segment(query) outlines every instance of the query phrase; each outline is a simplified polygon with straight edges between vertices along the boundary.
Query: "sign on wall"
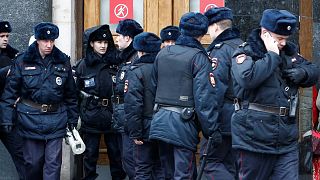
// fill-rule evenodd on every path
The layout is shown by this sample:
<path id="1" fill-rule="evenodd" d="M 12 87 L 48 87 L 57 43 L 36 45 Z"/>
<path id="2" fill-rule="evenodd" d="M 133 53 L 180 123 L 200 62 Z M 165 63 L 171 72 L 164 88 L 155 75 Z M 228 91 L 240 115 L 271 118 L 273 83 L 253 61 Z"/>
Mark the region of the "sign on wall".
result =
<path id="1" fill-rule="evenodd" d="M 133 0 L 110 0 L 110 24 L 119 24 L 117 23 L 121 20 L 128 19 L 132 19 L 133 17 Z"/>
<path id="2" fill-rule="evenodd" d="M 224 7 L 225 1 L 223 0 L 200 0 L 200 12 L 203 13 L 207 11 L 209 9 L 215 7 Z"/>

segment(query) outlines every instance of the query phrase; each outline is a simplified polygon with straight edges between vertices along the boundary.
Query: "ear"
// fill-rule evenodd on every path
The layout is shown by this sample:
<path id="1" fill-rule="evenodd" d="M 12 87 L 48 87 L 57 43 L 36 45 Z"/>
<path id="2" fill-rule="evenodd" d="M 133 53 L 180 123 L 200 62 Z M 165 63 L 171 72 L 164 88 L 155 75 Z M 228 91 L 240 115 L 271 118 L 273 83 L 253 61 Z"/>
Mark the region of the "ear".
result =
<path id="1" fill-rule="evenodd" d="M 130 41 L 131 37 L 129 36 L 124 36 L 125 41 L 128 42 Z"/>
<path id="2" fill-rule="evenodd" d="M 90 41 L 90 46 L 93 47 L 93 43 L 94 42 Z"/>

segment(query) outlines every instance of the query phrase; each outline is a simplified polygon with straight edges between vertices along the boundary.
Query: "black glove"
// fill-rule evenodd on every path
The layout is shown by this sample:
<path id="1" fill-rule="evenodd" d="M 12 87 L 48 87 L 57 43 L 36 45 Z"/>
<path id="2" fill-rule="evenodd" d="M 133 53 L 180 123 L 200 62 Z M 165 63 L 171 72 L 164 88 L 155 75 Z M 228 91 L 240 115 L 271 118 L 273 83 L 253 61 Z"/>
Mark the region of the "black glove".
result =
<path id="1" fill-rule="evenodd" d="M 1 127 L 0 125 L 1 131 L 1 132 L 8 133 L 10 133 L 12 131 L 13 125 L 2 125 Z"/>
<path id="2" fill-rule="evenodd" d="M 305 70 L 302 68 L 294 68 L 290 69 L 287 69 L 283 71 L 283 73 L 284 77 L 285 77 L 297 84 L 300 83 L 307 78 L 307 74 Z"/>
<path id="3" fill-rule="evenodd" d="M 213 144 L 216 145 L 216 146 L 221 144 L 222 142 L 222 136 L 220 131 L 218 130 L 216 131 L 214 131 L 211 135 Z"/>

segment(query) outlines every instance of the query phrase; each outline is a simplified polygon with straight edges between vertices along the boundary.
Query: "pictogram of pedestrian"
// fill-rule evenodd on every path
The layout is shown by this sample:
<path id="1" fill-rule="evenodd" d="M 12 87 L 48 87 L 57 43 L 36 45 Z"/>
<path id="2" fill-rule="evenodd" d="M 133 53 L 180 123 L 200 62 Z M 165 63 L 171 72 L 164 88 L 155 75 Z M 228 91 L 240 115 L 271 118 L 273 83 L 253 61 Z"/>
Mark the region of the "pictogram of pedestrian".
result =
<path id="1" fill-rule="evenodd" d="M 121 19 L 125 18 L 128 14 L 128 7 L 124 4 L 118 4 L 114 9 L 114 14 L 115 14 L 117 18 L 121 18 Z"/>

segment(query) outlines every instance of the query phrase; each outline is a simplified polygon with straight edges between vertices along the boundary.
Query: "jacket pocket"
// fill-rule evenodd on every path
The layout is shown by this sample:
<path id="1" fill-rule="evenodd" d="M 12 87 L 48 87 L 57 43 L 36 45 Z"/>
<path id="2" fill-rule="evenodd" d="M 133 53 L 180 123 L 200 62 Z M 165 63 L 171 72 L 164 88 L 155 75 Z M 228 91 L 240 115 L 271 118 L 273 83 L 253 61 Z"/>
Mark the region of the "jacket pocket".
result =
<path id="1" fill-rule="evenodd" d="M 67 77 L 68 77 L 68 73 L 65 71 L 54 71 L 54 77 L 53 75 L 52 79 L 53 77 L 52 82 L 54 86 L 54 88 L 63 88 L 65 83 L 66 83 Z"/>
<path id="2" fill-rule="evenodd" d="M 41 72 L 40 68 L 35 68 L 37 69 L 27 70 L 22 70 L 21 73 L 23 79 L 23 83 L 24 85 L 27 89 L 32 88 L 30 89 L 37 88 L 38 84 L 41 83 Z"/>

